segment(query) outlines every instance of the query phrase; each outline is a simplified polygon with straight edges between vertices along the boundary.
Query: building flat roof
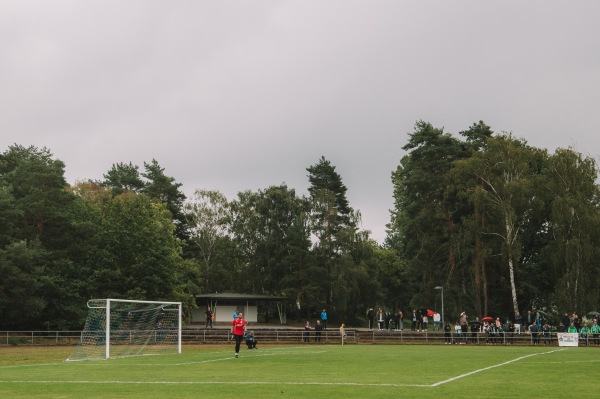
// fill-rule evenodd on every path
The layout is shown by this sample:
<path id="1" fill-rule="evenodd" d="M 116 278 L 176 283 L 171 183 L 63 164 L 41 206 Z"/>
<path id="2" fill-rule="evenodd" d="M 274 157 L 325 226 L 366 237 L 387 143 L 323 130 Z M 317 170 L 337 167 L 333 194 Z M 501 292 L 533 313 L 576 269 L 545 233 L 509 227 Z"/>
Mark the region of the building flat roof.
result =
<path id="1" fill-rule="evenodd" d="M 287 300 L 288 298 L 283 296 L 261 295 L 253 294 L 231 293 L 214 293 L 210 294 L 202 294 L 194 296 L 200 299 L 212 299 L 235 300 L 251 300 L 272 301 L 276 301 Z"/>

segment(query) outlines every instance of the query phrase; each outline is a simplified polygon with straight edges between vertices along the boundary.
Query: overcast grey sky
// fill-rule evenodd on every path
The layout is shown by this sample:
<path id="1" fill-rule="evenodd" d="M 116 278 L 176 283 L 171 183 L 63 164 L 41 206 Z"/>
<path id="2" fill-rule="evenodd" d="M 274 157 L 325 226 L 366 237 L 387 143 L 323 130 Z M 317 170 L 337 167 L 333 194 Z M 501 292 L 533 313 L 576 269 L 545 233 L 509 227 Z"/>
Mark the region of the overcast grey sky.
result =
<path id="1" fill-rule="evenodd" d="M 322 155 L 332 162 L 347 187 L 351 206 L 362 211 L 364 229 L 372 230 L 373 238 L 382 243 L 393 202 L 390 176 L 404 154 L 402 148 L 416 121 L 421 119 L 454 134 L 483 119 L 495 132 L 507 131 L 541 148 L 570 147 L 598 159 L 600 152 L 600 1 L 460 1 L 304 0 L 300 1 L 216 0 L 165 1 L 97 0 L 0 0 L 0 152 L 13 143 L 48 148 L 66 164 L 66 180 L 99 179 L 118 161 L 140 165 L 154 158 L 180 183 L 188 196 L 197 188 L 220 190 L 231 200 L 241 190 L 257 190 L 284 183 L 301 194 L 307 193 L 307 167 L 316 163 Z"/>

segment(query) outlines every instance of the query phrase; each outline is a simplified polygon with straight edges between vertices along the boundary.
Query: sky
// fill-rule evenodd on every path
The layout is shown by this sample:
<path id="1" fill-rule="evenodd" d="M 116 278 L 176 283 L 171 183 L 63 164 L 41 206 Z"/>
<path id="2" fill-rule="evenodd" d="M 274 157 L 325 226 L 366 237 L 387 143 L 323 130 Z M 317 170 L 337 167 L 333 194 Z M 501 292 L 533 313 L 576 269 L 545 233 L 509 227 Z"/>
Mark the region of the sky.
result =
<path id="1" fill-rule="evenodd" d="M 242 190 L 256 191 L 284 183 L 303 196 L 309 186 L 306 168 L 317 163 L 322 155 L 333 164 L 346 187 L 349 204 L 362 214 L 362 229 L 371 230 L 372 238 L 382 244 L 393 203 L 391 175 L 405 154 L 402 149 L 420 119 L 454 135 L 482 119 L 497 133 L 507 132 L 549 151 L 570 147 L 599 161 L 600 151 L 600 1 L 568 1 L 362 0 L 171 0 L 0 0 L 0 152 L 12 145 L 46 147 L 65 164 L 65 178 L 72 184 L 80 180 L 99 180 L 117 162 L 141 166 L 155 158 L 189 198 L 196 189 L 218 190 L 231 200 Z"/>

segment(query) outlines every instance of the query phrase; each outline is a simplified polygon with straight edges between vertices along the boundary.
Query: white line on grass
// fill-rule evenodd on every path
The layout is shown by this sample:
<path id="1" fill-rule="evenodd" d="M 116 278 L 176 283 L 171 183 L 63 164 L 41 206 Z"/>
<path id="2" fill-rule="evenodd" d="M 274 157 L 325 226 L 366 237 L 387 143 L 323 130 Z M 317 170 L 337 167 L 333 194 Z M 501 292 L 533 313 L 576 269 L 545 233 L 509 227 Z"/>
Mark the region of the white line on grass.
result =
<path id="1" fill-rule="evenodd" d="M 498 364 L 490 366 L 476 370 L 448 379 L 432 384 L 431 385 L 432 387 L 436 387 L 447 383 L 452 382 L 465 377 L 481 372 L 506 365 L 534 356 L 548 354 L 561 351 L 565 349 L 556 349 L 558 350 L 547 351 L 549 352 L 536 353 L 527 355 L 511 360 Z"/>
<path id="2" fill-rule="evenodd" d="M 324 386 L 354 386 L 377 387 L 432 387 L 432 385 L 416 384 L 373 383 L 334 382 L 294 382 L 284 381 L 280 382 L 274 381 L 219 381 L 89 381 L 85 380 L 73 381 L 43 381 L 37 380 L 33 381 L 19 380 L 11 381 L 0 381 L 0 383 L 29 384 L 37 383 L 48 384 L 94 384 L 101 385 L 105 384 L 156 385 L 243 385 L 301 385 Z"/>
<path id="3" fill-rule="evenodd" d="M 325 351 L 313 351 L 309 352 L 305 352 L 301 353 L 297 352 L 288 352 L 266 353 L 254 354 L 246 356 L 240 356 L 244 358 L 249 358 L 269 356 L 292 355 L 296 355 L 319 354 L 327 352 Z M 211 359 L 196 361 L 185 362 L 170 364 L 167 366 L 185 366 L 195 364 L 212 363 L 210 362 L 226 361 L 235 360 L 233 356 L 223 357 L 224 358 Z M 135 366 L 164 366 L 167 364 L 163 363 L 153 364 L 149 363 L 140 363 Z"/>

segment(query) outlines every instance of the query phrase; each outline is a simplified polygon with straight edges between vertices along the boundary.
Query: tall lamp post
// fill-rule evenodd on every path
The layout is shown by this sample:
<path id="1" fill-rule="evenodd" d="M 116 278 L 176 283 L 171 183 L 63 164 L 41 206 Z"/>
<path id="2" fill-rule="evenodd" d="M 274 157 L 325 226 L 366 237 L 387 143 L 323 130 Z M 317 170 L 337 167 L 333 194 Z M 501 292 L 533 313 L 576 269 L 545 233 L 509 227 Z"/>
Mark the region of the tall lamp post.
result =
<path id="1" fill-rule="evenodd" d="M 442 326 L 444 326 L 444 319 L 445 321 L 444 314 L 444 298 L 443 287 L 441 286 L 437 286 L 433 288 L 436 290 L 441 290 L 441 300 L 442 314 L 441 316 Z"/>

